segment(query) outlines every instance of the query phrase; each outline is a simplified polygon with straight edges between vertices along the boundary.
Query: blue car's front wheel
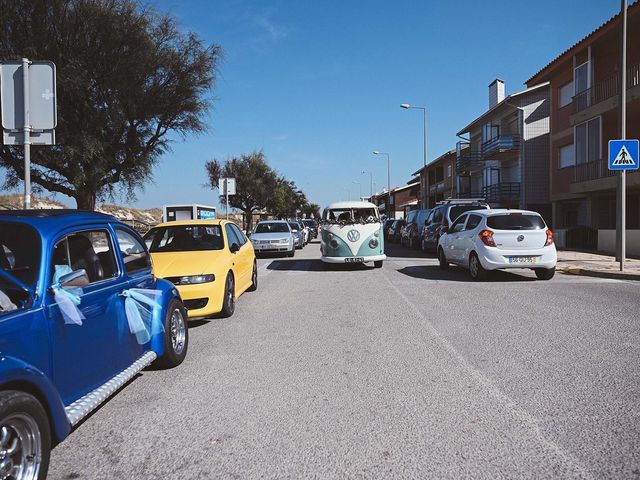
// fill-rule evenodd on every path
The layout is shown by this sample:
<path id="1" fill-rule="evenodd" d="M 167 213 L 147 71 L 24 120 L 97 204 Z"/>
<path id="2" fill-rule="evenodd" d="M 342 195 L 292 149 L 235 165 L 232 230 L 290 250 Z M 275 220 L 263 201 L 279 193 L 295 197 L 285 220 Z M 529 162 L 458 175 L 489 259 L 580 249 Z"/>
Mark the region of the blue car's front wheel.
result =
<path id="1" fill-rule="evenodd" d="M 51 446 L 51 434 L 47 414 L 38 400 L 31 395 L 21 391 L 10 390 L 0 392 L 0 479 L 37 480 L 46 478 L 49 463 Z"/>
<path id="2" fill-rule="evenodd" d="M 180 365 L 186 356 L 188 347 L 188 338 L 187 315 L 186 311 L 182 303 L 176 297 L 170 302 L 165 315 L 164 327 L 165 331 L 164 340 L 164 355 L 157 361 L 161 367 L 170 368 Z"/>

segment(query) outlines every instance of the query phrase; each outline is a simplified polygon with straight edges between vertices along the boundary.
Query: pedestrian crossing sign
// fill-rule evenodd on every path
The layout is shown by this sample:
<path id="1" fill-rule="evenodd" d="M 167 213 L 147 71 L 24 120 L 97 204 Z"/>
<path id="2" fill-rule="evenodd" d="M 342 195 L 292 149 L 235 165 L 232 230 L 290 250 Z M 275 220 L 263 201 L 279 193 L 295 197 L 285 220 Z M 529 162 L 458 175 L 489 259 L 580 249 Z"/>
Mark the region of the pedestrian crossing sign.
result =
<path id="1" fill-rule="evenodd" d="M 639 141 L 636 139 L 632 140 L 609 140 L 609 170 L 637 170 L 639 167 Z"/>

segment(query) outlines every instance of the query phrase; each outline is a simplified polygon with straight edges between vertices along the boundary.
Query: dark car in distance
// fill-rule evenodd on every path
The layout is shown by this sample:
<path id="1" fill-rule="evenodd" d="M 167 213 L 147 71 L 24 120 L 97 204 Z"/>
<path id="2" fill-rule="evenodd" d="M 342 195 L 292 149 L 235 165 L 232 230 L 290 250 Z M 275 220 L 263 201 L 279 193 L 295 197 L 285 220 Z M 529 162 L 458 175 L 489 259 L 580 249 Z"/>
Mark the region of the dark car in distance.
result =
<path id="1" fill-rule="evenodd" d="M 421 240 L 421 250 L 424 252 L 436 252 L 439 239 L 443 232 L 443 227 L 448 229 L 458 217 L 464 213 L 473 210 L 490 209 L 490 206 L 482 199 L 448 199 L 438 203 L 436 207 L 432 209 L 426 221 Z"/>
<path id="2" fill-rule="evenodd" d="M 389 241 L 393 243 L 399 243 L 401 236 L 401 229 L 407 222 L 403 219 L 396 219 L 391 225 L 388 229 L 388 234 L 387 236 Z"/>

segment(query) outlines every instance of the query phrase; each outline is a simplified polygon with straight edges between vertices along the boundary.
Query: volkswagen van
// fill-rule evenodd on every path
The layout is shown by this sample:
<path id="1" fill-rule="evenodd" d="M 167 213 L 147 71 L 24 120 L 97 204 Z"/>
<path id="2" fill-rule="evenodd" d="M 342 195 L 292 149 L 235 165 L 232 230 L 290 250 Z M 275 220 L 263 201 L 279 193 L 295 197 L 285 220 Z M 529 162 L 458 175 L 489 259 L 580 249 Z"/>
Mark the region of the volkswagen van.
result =
<path id="1" fill-rule="evenodd" d="M 373 262 L 376 268 L 381 268 L 386 257 L 384 250 L 384 242 L 382 224 L 377 207 L 372 203 L 361 201 L 331 203 L 324 211 L 321 226 L 321 260 L 327 264 L 344 263 L 366 263 Z"/>

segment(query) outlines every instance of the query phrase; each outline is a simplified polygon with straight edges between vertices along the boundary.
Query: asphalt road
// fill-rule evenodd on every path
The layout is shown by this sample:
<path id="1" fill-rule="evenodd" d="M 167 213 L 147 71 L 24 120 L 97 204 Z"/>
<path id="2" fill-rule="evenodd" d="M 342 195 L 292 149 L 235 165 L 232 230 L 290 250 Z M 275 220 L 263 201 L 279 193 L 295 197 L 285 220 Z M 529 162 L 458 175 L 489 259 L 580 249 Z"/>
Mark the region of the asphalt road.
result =
<path id="1" fill-rule="evenodd" d="M 319 260 L 319 244 L 311 244 L 292 259 L 260 259 L 259 291 L 241 296 L 234 317 L 192 324 L 188 358 L 179 369 L 143 372 L 77 429 L 52 455 L 50 479 L 349 478 L 639 478 L 640 474 L 640 294 L 638 282 L 558 275 L 550 281 L 537 281 L 532 273 L 495 273 L 487 283 L 473 283 L 466 272 L 455 268 L 441 273 L 434 259 L 393 246 L 382 269 L 356 267 L 325 271 Z"/>

